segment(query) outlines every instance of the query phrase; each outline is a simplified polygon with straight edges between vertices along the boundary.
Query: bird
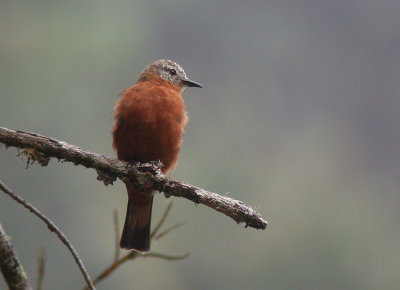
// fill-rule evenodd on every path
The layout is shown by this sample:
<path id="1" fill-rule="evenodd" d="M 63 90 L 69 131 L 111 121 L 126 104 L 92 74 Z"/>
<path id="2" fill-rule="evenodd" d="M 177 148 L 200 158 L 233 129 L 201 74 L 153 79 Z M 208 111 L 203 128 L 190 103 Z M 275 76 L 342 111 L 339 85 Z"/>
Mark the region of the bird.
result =
<path id="1" fill-rule="evenodd" d="M 170 60 L 162 59 L 153 62 L 142 71 L 135 84 L 123 91 L 114 108 L 114 125 L 112 129 L 113 147 L 116 151 L 118 159 L 131 162 L 143 162 L 162 161 L 161 173 L 165 174 L 170 171 L 176 166 L 182 141 L 182 137 L 188 118 L 186 109 L 182 94 L 187 87 L 204 87 L 200 84 L 189 79 L 180 65 Z M 143 253 L 148 252 L 150 248 L 150 232 L 153 195 L 136 190 L 129 181 L 125 182 L 128 195 L 128 201 L 125 222 L 120 241 L 121 249 L 133 250 Z"/>

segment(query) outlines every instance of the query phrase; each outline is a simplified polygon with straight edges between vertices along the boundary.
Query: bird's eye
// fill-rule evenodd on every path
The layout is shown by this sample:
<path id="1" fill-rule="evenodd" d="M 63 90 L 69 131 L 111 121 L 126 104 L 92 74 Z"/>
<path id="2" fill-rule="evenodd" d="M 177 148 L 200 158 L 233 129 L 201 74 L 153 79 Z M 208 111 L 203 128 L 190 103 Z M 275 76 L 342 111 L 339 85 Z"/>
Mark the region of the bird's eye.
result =
<path id="1" fill-rule="evenodd" d="M 172 75 L 176 75 L 177 73 L 175 69 L 171 69 L 170 71 L 169 69 L 170 74 Z"/>

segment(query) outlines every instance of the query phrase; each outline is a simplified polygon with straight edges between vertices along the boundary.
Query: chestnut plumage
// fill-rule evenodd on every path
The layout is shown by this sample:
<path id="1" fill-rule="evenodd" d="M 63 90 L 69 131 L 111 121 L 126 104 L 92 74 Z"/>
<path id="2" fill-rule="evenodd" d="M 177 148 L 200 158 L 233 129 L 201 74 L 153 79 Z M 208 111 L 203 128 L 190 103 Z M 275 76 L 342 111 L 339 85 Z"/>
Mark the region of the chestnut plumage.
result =
<path id="1" fill-rule="evenodd" d="M 136 84 L 125 90 L 115 106 L 114 111 L 115 123 L 112 131 L 113 139 L 113 146 L 116 150 L 118 159 L 128 161 L 147 162 L 160 160 L 163 165 L 161 171 L 165 174 L 176 166 L 182 140 L 182 135 L 188 120 L 182 93 L 186 87 L 203 87 L 198 83 L 190 80 L 179 65 L 169 60 L 158 60 L 146 67 L 139 77 Z M 128 194 L 128 204 L 125 222 L 120 244 L 121 248 L 132 249 L 142 252 L 147 252 L 150 247 L 150 231 L 153 196 L 135 190 L 128 182 L 126 186 Z"/>

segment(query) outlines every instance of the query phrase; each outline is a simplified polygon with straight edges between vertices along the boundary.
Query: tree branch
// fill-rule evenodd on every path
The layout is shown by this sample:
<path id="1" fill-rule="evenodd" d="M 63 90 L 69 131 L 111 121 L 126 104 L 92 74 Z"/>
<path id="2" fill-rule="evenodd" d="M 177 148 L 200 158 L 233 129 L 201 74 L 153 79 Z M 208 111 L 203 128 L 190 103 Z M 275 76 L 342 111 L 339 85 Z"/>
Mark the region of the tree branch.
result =
<path id="1" fill-rule="evenodd" d="M 20 263 L 16 254 L 15 250 L 0 223 L 0 268 L 3 275 L 7 284 L 10 289 L 32 289 L 32 286 L 31 286 L 25 271 L 23 267 Z"/>
<path id="2" fill-rule="evenodd" d="M 4 143 L 5 145 L 24 149 L 23 153 L 27 159 L 27 165 L 31 164 L 36 161 L 43 166 L 47 165 L 51 157 L 53 157 L 79 165 L 95 169 L 98 174 L 98 179 L 104 182 L 106 185 L 111 184 L 118 178 L 125 182 L 129 181 L 136 189 L 149 193 L 154 190 L 165 193 L 166 197 L 173 196 L 186 198 L 196 203 L 200 203 L 207 206 L 228 216 L 238 223 L 244 222 L 247 226 L 259 229 L 265 229 L 268 223 L 254 210 L 240 201 L 217 194 L 166 176 L 160 173 L 160 164 L 149 163 L 143 164 L 125 162 L 98 154 L 89 152 L 68 143 L 34 133 L 19 131 L 13 131 L 6 128 L 0 127 L 0 143 Z"/>
<path id="3" fill-rule="evenodd" d="M 45 272 L 46 260 L 46 251 L 44 247 L 41 247 L 38 254 L 38 274 L 36 290 L 42 290 L 43 288 L 43 281 Z"/>
<path id="4" fill-rule="evenodd" d="M 47 225 L 48 229 L 56 234 L 60 240 L 68 249 L 71 253 L 82 274 L 88 285 L 89 289 L 95 289 L 94 285 L 77 252 L 71 243 L 68 239 L 54 223 L 37 209 L 31 205 L 22 198 L 17 195 L 10 190 L 5 184 L 0 181 L 0 190 L 7 194 L 16 201 L 22 205 L 38 217 Z"/>

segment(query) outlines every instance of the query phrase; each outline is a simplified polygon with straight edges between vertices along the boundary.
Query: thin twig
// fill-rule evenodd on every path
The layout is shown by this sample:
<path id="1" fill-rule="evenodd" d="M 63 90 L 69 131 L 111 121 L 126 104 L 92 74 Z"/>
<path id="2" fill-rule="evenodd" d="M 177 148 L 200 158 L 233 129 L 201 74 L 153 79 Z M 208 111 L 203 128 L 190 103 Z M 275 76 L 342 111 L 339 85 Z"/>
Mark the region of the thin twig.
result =
<path id="1" fill-rule="evenodd" d="M 106 278 L 118 268 L 123 264 L 129 260 L 132 260 L 138 258 L 144 258 L 151 257 L 158 258 L 170 261 L 175 260 L 181 260 L 187 258 L 190 254 L 188 251 L 187 253 L 180 255 L 168 255 L 154 252 L 150 253 L 141 254 L 137 252 L 133 251 L 131 251 L 131 252 L 125 255 L 124 257 L 117 261 L 115 261 L 100 274 L 93 282 L 96 285 L 100 282 Z M 88 289 L 87 287 L 83 289 Z"/>
<path id="2" fill-rule="evenodd" d="M 180 222 L 182 223 L 178 223 L 170 227 L 158 234 L 154 236 L 154 240 L 158 240 L 160 239 L 167 234 L 173 230 L 178 228 L 184 225 L 186 223 Z"/>
<path id="3" fill-rule="evenodd" d="M 152 253 L 148 253 L 141 256 L 144 258 L 151 257 L 159 258 L 167 260 L 181 260 L 187 258 L 190 254 L 188 251 L 187 253 L 180 255 L 167 255 L 160 253 L 150 252 Z"/>
<path id="4" fill-rule="evenodd" d="M 161 218 L 151 233 L 151 234 L 150 238 L 152 239 L 157 233 L 166 220 L 167 217 L 172 207 L 173 203 L 174 202 L 170 201 L 167 206 Z"/>
<path id="5" fill-rule="evenodd" d="M 25 290 L 32 289 L 32 286 L 31 286 L 25 271 L 23 267 L 20 263 L 14 248 L 11 243 L 9 238 L 0 224 L 0 269 L 9 288 L 10 289 L 18 289 Z"/>
<path id="6" fill-rule="evenodd" d="M 152 257 L 159 258 L 167 260 L 179 260 L 184 259 L 189 256 L 190 253 L 186 253 L 182 255 L 167 255 L 153 252 L 142 254 L 133 250 L 123 256 L 123 257 L 113 261 L 108 267 L 95 278 L 93 282 L 95 285 L 106 278 L 114 272 L 118 268 L 123 264 L 129 260 L 133 260 L 137 258 L 144 257 Z M 156 240 L 160 239 L 167 234 L 183 224 L 177 224 L 158 234 L 158 232 L 161 227 L 165 222 L 172 207 L 172 200 L 167 206 L 162 216 L 157 224 L 154 228 L 151 234 L 151 239 Z M 84 289 L 88 289 L 86 286 Z"/>
<path id="7" fill-rule="evenodd" d="M 37 209 L 31 205 L 26 201 L 22 198 L 15 194 L 0 180 L 0 189 L 16 201 L 22 205 L 38 217 L 45 223 L 50 230 L 56 234 L 61 241 L 68 249 L 71 253 L 89 287 L 89 289 L 95 289 L 91 279 L 82 262 L 77 252 L 71 243 L 68 239 L 54 223 Z"/>
<path id="8" fill-rule="evenodd" d="M 74 145 L 38 134 L 21 131 L 14 131 L 0 127 L 0 143 L 18 148 L 29 149 L 23 152 L 31 163 L 37 161 L 43 166 L 47 165 L 51 157 L 81 165 L 90 168 L 94 168 L 98 173 L 98 179 L 104 182 L 106 185 L 111 184 L 118 178 L 125 182 L 129 182 L 135 188 L 143 192 L 147 192 L 150 194 L 154 191 L 164 192 L 167 197 L 172 196 L 183 197 L 196 203 L 200 203 L 209 207 L 226 215 L 239 223 L 244 222 L 246 227 L 252 227 L 258 229 L 266 229 L 267 223 L 260 214 L 240 201 L 214 193 L 169 177 L 161 174 L 159 166 L 150 164 L 142 165 L 139 164 L 133 165 L 129 163 L 94 153 L 86 151 Z"/>
<path id="9" fill-rule="evenodd" d="M 45 272 L 46 253 L 46 251 L 44 247 L 41 247 L 38 254 L 38 273 L 37 288 L 35 289 L 39 290 L 43 289 L 43 280 Z"/>
<path id="10" fill-rule="evenodd" d="M 115 254 L 114 261 L 116 261 L 119 259 L 120 255 L 120 249 L 119 242 L 120 238 L 119 231 L 119 225 L 118 212 L 116 208 L 113 212 L 113 216 L 115 235 Z"/>
<path id="11" fill-rule="evenodd" d="M 102 272 L 93 280 L 93 284 L 96 285 L 100 282 L 106 278 L 118 268 L 127 261 L 135 259 L 137 256 L 141 255 L 140 253 L 133 251 L 130 252 L 118 260 L 116 261 L 114 261 Z M 87 286 L 83 289 L 89 289 Z"/>

